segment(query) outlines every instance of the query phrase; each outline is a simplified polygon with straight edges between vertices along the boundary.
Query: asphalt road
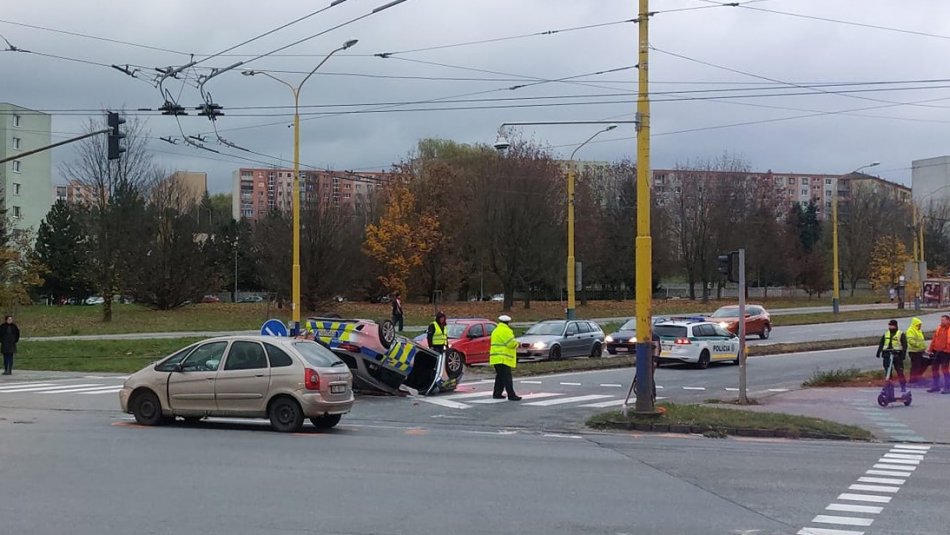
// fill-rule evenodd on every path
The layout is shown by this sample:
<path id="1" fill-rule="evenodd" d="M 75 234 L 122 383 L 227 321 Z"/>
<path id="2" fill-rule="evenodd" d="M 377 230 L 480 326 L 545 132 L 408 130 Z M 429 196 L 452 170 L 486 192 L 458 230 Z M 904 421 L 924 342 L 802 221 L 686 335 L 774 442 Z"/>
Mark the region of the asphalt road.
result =
<path id="1" fill-rule="evenodd" d="M 196 426 L 137 427 L 117 412 L 4 409 L 0 418 L 0 518 L 3 532 L 20 535 L 125 535 L 129 533 L 235 535 L 307 534 L 350 535 L 441 533 L 480 534 L 516 533 L 521 534 L 795 534 L 807 527 L 855 529 L 840 522 L 871 524 L 854 533 L 946 534 L 945 482 L 950 475 L 950 449 L 936 446 L 924 452 L 914 471 L 886 490 L 860 492 L 890 503 L 869 503 L 842 499 L 883 456 L 891 455 L 892 445 L 661 437 L 632 435 L 562 434 L 477 427 L 442 422 L 425 426 L 379 422 L 348 422 L 332 432 L 280 435 L 259 424 L 202 423 Z M 828 512 L 833 504 L 850 512 Z"/>

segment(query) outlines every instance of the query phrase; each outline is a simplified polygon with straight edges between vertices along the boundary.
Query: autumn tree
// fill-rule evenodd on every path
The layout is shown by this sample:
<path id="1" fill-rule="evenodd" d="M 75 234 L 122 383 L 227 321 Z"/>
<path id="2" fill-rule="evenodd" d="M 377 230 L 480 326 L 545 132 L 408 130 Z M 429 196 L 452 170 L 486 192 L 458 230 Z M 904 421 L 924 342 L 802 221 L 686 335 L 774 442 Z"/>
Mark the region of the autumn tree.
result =
<path id="1" fill-rule="evenodd" d="M 881 190 L 871 183 L 863 183 L 852 180 L 841 185 L 850 184 L 839 203 L 839 240 L 841 259 L 841 272 L 848 282 L 853 296 L 858 281 L 868 279 L 875 244 L 883 235 L 897 235 L 902 237 L 907 235 L 907 228 L 911 223 L 909 206 L 892 195 Z"/>
<path id="2" fill-rule="evenodd" d="M 19 305 L 32 304 L 31 292 L 35 289 L 41 287 L 44 282 L 43 278 L 47 270 L 33 250 L 34 236 L 29 232 L 6 232 L 7 224 L 4 220 L 0 229 L 0 307 L 7 309 Z"/>
<path id="3" fill-rule="evenodd" d="M 883 237 L 875 242 L 870 263 L 869 280 L 872 287 L 877 290 L 896 287 L 899 281 L 899 277 L 904 274 L 905 263 L 913 261 L 912 255 L 908 252 L 906 247 L 899 237 L 891 235 Z"/>
<path id="4" fill-rule="evenodd" d="M 378 276 L 379 283 L 389 291 L 406 293 L 408 279 L 413 270 L 422 265 L 424 258 L 435 246 L 438 237 L 439 223 L 432 215 L 425 215 L 418 212 L 413 193 L 403 181 L 394 180 L 386 188 L 386 209 L 379 222 L 367 225 L 363 252 L 382 267 L 382 274 Z"/>

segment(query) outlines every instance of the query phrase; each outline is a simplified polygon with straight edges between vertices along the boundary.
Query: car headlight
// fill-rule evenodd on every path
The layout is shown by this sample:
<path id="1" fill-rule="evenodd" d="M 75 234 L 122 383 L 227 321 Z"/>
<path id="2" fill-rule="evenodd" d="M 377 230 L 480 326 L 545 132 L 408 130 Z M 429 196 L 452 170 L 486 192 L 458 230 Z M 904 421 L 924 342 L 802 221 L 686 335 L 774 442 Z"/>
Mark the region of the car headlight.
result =
<path id="1" fill-rule="evenodd" d="M 542 349 L 546 348 L 546 342 L 542 342 L 538 341 L 540 342 L 535 342 L 532 346 L 532 348 L 537 349 Z"/>
<path id="2" fill-rule="evenodd" d="M 724 321 L 719 323 L 720 327 L 724 328 L 728 328 L 729 324 L 729 323 Z"/>
<path id="3" fill-rule="evenodd" d="M 637 338 L 634 336 L 635 337 L 631 337 L 628 341 L 630 343 L 635 343 L 637 342 Z"/>
<path id="4" fill-rule="evenodd" d="M 609 343 L 614 342 L 614 338 L 612 336 L 608 335 L 605 338 L 605 342 Z"/>

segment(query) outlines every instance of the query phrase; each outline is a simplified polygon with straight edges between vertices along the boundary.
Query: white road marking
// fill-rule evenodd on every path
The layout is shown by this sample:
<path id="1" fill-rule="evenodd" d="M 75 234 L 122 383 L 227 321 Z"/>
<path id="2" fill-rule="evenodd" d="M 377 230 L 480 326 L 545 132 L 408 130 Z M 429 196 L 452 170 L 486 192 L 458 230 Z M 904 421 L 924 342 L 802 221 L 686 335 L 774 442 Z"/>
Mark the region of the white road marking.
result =
<path id="1" fill-rule="evenodd" d="M 728 391 L 739 391 L 739 388 L 727 387 L 723 390 Z"/>
<path id="2" fill-rule="evenodd" d="M 564 395 L 561 393 L 534 393 L 528 394 L 521 395 L 522 399 L 537 399 L 557 396 Z M 503 403 L 507 401 L 507 399 L 482 399 L 470 401 L 470 403 L 483 404 L 488 404 Z"/>
<path id="3" fill-rule="evenodd" d="M 703 391 L 707 389 L 704 387 L 685 386 L 681 388 L 685 390 L 694 390 Z"/>
<path id="4" fill-rule="evenodd" d="M 849 490 L 852 490 L 868 492 L 882 492 L 897 493 L 900 489 L 900 487 L 887 486 L 879 485 L 873 485 L 856 484 L 849 486 Z"/>
<path id="5" fill-rule="evenodd" d="M 887 458 L 882 458 L 879 462 L 894 464 L 909 465 L 917 465 L 922 461 L 918 460 L 907 459 Z"/>
<path id="6" fill-rule="evenodd" d="M 525 404 L 529 406 L 550 406 L 571 403 L 589 401 L 611 397 L 610 395 L 605 395 L 594 394 L 590 395 L 572 397 L 552 399 L 543 401 L 533 402 Z"/>
<path id="7" fill-rule="evenodd" d="M 768 389 L 769 392 L 788 392 L 789 390 L 790 389 L 780 388 L 771 388 L 773 389 Z"/>
<path id="8" fill-rule="evenodd" d="M 456 394 L 444 396 L 440 396 L 440 399 L 447 400 L 453 400 L 474 398 L 492 396 L 494 392 L 490 391 L 483 391 L 481 392 L 475 392 L 460 394 Z"/>
<path id="9" fill-rule="evenodd" d="M 526 380 L 520 380 L 519 383 L 524 384 L 540 384 L 544 383 L 542 381 Z"/>
<path id="10" fill-rule="evenodd" d="M 927 452 L 932 446 L 926 445 L 902 444 L 894 446 L 894 449 L 899 448 L 915 450 L 918 450 L 922 452 Z"/>
<path id="11" fill-rule="evenodd" d="M 857 482 L 868 483 L 882 484 L 897 485 L 901 485 L 905 483 L 906 479 L 887 478 L 873 477 L 860 477 Z"/>
<path id="12" fill-rule="evenodd" d="M 869 526 L 873 523 L 873 519 L 854 517 L 835 516 L 827 515 L 818 515 L 811 521 L 817 523 L 822 523 L 846 525 L 857 526 Z"/>
<path id="13" fill-rule="evenodd" d="M 864 535 L 864 531 L 842 530 L 834 529 L 814 528 L 806 527 L 799 531 L 796 535 Z M 762 358 L 761 356 L 756 358 Z"/>
<path id="14" fill-rule="evenodd" d="M 117 385 L 110 386 L 104 386 L 88 388 L 72 388 L 64 390 L 44 391 L 39 393 L 46 394 L 59 394 L 79 392 L 91 392 L 105 390 L 113 390 L 117 392 L 121 390 L 123 386 Z"/>
<path id="15" fill-rule="evenodd" d="M 888 504 L 892 499 L 892 497 L 849 493 L 843 493 L 836 498 L 839 500 L 859 501 L 875 503 L 881 503 Z"/>
<path id="16" fill-rule="evenodd" d="M 547 433 L 542 435 L 543 437 L 556 438 L 564 438 L 579 439 L 583 438 L 582 436 L 578 435 L 571 435 L 552 433 Z"/>
<path id="17" fill-rule="evenodd" d="M 494 383 L 494 379 L 484 379 L 484 380 L 465 382 L 459 384 L 460 386 L 471 385 L 487 384 Z"/>
<path id="18" fill-rule="evenodd" d="M 625 399 L 616 399 L 607 401 L 595 403 L 581 405 L 581 407 L 600 408 L 604 408 L 623 405 Z M 666 397 L 656 397 L 657 401 L 667 399 Z M 633 403 L 636 399 L 635 395 L 629 399 Z"/>
<path id="19" fill-rule="evenodd" d="M 21 383 L 14 386 L 6 386 L 0 387 L 0 393 L 10 390 L 14 390 L 18 389 L 31 387 L 50 386 L 55 386 L 55 383 Z"/>
<path id="20" fill-rule="evenodd" d="M 879 506 L 851 505 L 852 504 L 831 504 L 825 510 L 834 511 L 858 513 L 879 514 L 883 511 L 883 507 Z"/>
<path id="21" fill-rule="evenodd" d="M 79 394 L 84 395 L 112 394 L 120 392 L 122 389 L 121 385 L 120 387 L 115 387 L 111 389 L 105 390 L 89 391 L 79 392 Z"/>
<path id="22" fill-rule="evenodd" d="M 424 402 L 445 407 L 459 409 L 466 409 L 472 406 L 464 403 L 457 402 L 446 399 L 434 397 L 422 397 L 417 399 Z"/>
<path id="23" fill-rule="evenodd" d="M 604 384 L 600 384 L 601 387 L 623 387 L 623 385 L 621 384 L 608 383 Z"/>
<path id="24" fill-rule="evenodd" d="M 658 389 L 662 389 L 665 387 L 661 385 L 656 385 L 656 388 Z"/>
<path id="25" fill-rule="evenodd" d="M 876 469 L 893 470 L 908 470 L 912 471 L 916 469 L 916 466 L 903 465 L 885 464 L 876 464 L 872 467 Z"/>
<path id="26" fill-rule="evenodd" d="M 567 386 L 582 386 L 582 384 L 581 383 L 571 382 L 560 382 L 560 385 Z"/>
<path id="27" fill-rule="evenodd" d="M 907 477 L 913 474 L 910 472 L 899 471 L 887 470 L 875 470 L 867 470 L 866 474 L 872 475 L 889 476 L 896 476 Z"/>
<path id="28" fill-rule="evenodd" d="M 38 392 L 36 391 L 49 391 L 72 388 L 85 387 L 102 386 L 100 382 L 93 384 L 79 384 L 71 385 L 49 386 L 38 386 L 7 390 L 3 391 L 3 393 Z"/>
<path id="29" fill-rule="evenodd" d="M 888 459 L 905 459 L 918 460 L 923 460 L 924 456 L 922 455 L 901 454 L 895 453 L 887 453 L 882 457 Z"/>

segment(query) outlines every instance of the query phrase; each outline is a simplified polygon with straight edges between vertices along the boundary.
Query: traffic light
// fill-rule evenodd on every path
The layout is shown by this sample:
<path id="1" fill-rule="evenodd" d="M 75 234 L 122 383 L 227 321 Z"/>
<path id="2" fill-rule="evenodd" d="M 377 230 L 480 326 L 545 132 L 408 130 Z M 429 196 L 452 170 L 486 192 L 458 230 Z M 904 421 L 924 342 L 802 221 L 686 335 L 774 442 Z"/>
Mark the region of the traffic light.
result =
<path id="1" fill-rule="evenodd" d="M 727 280 L 730 282 L 738 282 L 737 271 L 734 267 L 734 259 L 737 255 L 737 252 L 732 252 L 727 255 L 721 255 L 717 257 L 717 268 L 720 273 L 726 276 Z"/>
<path id="2" fill-rule="evenodd" d="M 126 152 L 126 148 L 120 144 L 122 139 L 126 137 L 124 133 L 120 131 L 120 125 L 127 123 L 120 117 L 118 113 L 114 112 L 108 112 L 108 119 L 107 123 L 111 130 L 108 134 L 108 160 L 116 160 L 120 158 L 120 154 Z"/>

